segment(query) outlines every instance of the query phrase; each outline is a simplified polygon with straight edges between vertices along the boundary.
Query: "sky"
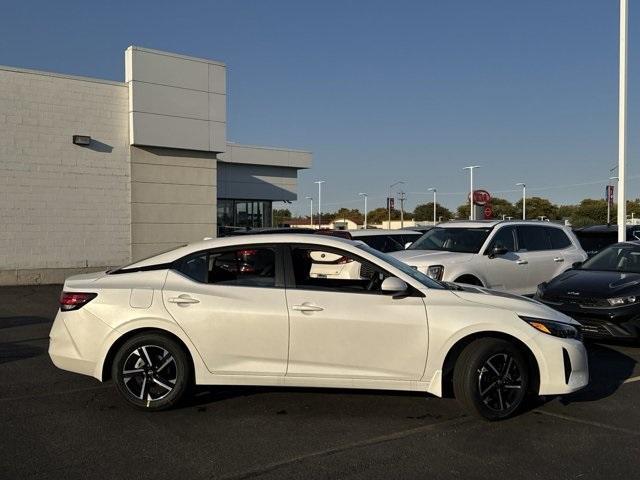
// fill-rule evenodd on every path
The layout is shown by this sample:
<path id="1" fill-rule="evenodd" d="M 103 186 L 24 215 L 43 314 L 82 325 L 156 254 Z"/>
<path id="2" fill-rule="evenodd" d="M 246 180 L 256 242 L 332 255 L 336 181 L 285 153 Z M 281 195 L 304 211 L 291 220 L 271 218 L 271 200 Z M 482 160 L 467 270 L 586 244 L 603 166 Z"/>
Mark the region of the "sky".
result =
<path id="1" fill-rule="evenodd" d="M 526 182 L 528 194 L 544 196 L 559 204 L 575 203 L 585 197 L 602 198 L 610 169 L 618 163 L 618 0 L 492 0 L 350 1 L 260 0 L 59 2 L 23 0 L 4 7 L 1 19 L 0 64 L 116 80 L 124 79 L 124 51 L 129 44 L 224 61 L 228 68 L 228 140 L 240 143 L 288 147 L 313 151 L 313 168 L 299 173 L 298 201 L 288 206 L 296 213 L 308 212 L 307 194 L 317 198 L 316 180 L 323 180 L 323 211 L 363 207 L 358 192 L 369 194 L 369 209 L 384 205 L 390 183 L 404 181 L 408 209 L 432 199 L 429 186 L 439 189 L 438 201 L 453 209 L 466 201 L 469 181 L 464 165 L 481 165 L 475 174 L 476 186 L 513 201 L 521 197 L 517 182 Z M 630 1 L 628 196 L 640 197 L 640 4 Z"/>

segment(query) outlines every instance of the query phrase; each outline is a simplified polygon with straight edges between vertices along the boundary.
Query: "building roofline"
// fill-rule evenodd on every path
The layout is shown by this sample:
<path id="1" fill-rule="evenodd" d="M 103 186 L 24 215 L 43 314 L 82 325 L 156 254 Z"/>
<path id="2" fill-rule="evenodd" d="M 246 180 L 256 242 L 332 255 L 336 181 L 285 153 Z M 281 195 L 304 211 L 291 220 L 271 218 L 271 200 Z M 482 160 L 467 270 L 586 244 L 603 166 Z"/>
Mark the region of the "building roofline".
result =
<path id="1" fill-rule="evenodd" d="M 307 150 L 287 148 L 287 147 L 266 146 L 258 145 L 244 144 L 238 143 L 231 141 L 227 141 L 227 146 L 238 147 L 268 150 L 276 151 L 291 152 L 308 154 L 312 154 L 312 152 Z"/>
<path id="2" fill-rule="evenodd" d="M 136 50 L 138 51 L 156 54 L 182 59 L 200 62 L 203 63 L 217 65 L 222 66 L 226 66 L 225 62 L 198 57 L 191 56 L 170 52 L 142 47 L 134 45 L 130 45 L 126 50 Z"/>
<path id="3" fill-rule="evenodd" d="M 9 66 L 0 65 L 0 71 L 7 71 L 35 75 L 46 76 L 65 79 L 81 81 L 127 87 L 126 83 L 117 81 L 108 80 L 91 77 L 64 74 L 53 72 Z"/>

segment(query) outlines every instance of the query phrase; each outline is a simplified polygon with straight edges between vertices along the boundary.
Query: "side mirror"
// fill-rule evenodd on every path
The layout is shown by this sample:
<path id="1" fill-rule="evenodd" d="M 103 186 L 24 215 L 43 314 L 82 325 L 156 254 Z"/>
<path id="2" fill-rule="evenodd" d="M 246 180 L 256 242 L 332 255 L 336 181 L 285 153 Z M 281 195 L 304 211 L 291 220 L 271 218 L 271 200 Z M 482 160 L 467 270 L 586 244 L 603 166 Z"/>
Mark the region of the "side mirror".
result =
<path id="1" fill-rule="evenodd" d="M 495 245 L 491 250 L 489 254 L 489 258 L 494 258 L 497 256 L 505 255 L 509 250 L 504 247 L 497 245 Z"/>
<path id="2" fill-rule="evenodd" d="M 577 269 L 581 268 L 583 264 L 583 262 L 581 261 L 577 261 L 572 264 L 572 268 Z"/>
<path id="3" fill-rule="evenodd" d="M 382 292 L 393 293 L 393 298 L 402 298 L 406 296 L 409 289 L 409 286 L 402 280 L 396 277 L 387 277 L 382 283 L 380 288 Z"/>
<path id="4" fill-rule="evenodd" d="M 404 246 L 405 249 L 407 249 L 414 243 L 412 242 L 406 242 Z"/>

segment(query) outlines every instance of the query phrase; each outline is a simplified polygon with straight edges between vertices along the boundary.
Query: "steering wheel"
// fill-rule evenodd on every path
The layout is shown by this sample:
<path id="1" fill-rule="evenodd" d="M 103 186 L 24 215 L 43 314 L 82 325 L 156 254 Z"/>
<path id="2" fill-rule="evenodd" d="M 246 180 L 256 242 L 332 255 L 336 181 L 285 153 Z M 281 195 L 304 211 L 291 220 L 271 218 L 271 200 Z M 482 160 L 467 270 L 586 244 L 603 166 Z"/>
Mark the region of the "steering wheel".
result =
<path id="1" fill-rule="evenodd" d="M 374 273 L 371 277 L 369 282 L 366 288 L 366 291 L 372 291 L 376 290 L 380 286 L 381 280 L 378 273 Z"/>

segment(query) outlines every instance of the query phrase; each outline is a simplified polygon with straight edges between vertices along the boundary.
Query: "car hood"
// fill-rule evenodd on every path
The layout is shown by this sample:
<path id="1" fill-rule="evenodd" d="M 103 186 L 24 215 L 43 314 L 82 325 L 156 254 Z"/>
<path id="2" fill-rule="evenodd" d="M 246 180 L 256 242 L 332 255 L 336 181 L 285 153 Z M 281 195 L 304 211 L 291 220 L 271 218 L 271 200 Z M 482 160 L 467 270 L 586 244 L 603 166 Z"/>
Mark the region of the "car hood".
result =
<path id="1" fill-rule="evenodd" d="M 458 263 L 468 262 L 477 254 L 441 251 L 433 250 L 416 250 L 409 249 L 390 253 L 390 255 L 409 265 L 416 266 L 441 265 L 450 265 Z"/>
<path id="2" fill-rule="evenodd" d="M 456 290 L 452 291 L 455 295 L 464 300 L 480 304 L 513 311 L 518 315 L 550 320 L 573 325 L 580 325 L 575 320 L 533 299 L 505 292 L 488 289 L 481 287 L 462 285 L 458 285 Z"/>
<path id="3" fill-rule="evenodd" d="M 640 294 L 640 274 L 609 271 L 602 271 L 573 269 L 565 272 L 556 277 L 547 284 L 544 288 L 544 295 L 580 297 L 609 298 L 619 296 L 636 294 Z"/>

